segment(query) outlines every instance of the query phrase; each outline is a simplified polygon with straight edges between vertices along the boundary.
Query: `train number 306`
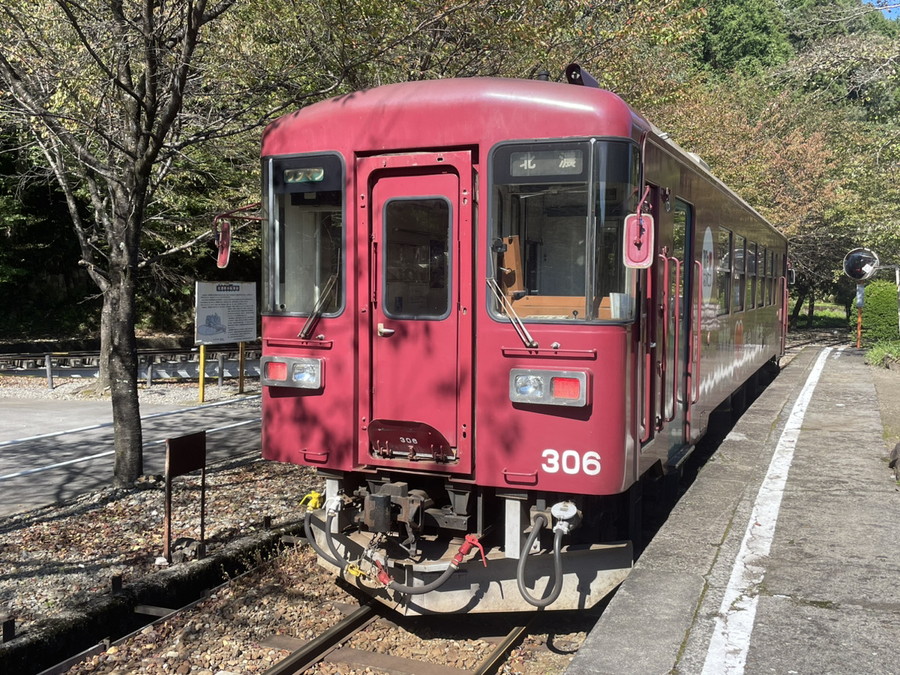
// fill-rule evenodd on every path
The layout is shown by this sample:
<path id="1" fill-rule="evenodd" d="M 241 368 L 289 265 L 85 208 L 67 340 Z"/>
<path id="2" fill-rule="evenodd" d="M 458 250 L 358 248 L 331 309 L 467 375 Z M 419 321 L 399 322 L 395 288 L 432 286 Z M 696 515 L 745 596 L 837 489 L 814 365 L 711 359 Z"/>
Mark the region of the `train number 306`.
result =
<path id="1" fill-rule="evenodd" d="M 545 473 L 557 473 L 561 471 L 566 474 L 574 475 L 582 473 L 590 476 L 597 475 L 601 472 L 601 458 L 598 452 L 588 451 L 582 454 L 575 450 L 566 450 L 560 451 L 553 449 L 545 449 L 542 454 L 542 458 L 546 461 L 540 466 Z"/>

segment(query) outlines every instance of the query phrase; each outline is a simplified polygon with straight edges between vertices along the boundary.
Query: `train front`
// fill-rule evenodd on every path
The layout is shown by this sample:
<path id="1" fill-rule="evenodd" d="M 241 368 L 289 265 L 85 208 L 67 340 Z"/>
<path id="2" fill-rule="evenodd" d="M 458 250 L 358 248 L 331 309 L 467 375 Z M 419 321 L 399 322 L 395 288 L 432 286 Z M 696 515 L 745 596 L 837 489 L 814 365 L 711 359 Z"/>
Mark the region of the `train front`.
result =
<path id="1" fill-rule="evenodd" d="M 395 85 L 317 104 L 269 127 L 263 146 L 265 208 L 263 302 L 263 456 L 317 468 L 325 489 L 308 497 L 307 533 L 321 564 L 405 614 L 583 608 L 595 604 L 619 584 L 632 566 L 628 489 L 636 481 L 641 428 L 637 383 L 644 377 L 640 327 L 642 270 L 623 264 L 626 216 L 639 210 L 640 155 L 628 106 L 606 92 L 543 82 L 472 80 Z M 631 234 L 631 242 L 652 250 L 650 218 Z"/>

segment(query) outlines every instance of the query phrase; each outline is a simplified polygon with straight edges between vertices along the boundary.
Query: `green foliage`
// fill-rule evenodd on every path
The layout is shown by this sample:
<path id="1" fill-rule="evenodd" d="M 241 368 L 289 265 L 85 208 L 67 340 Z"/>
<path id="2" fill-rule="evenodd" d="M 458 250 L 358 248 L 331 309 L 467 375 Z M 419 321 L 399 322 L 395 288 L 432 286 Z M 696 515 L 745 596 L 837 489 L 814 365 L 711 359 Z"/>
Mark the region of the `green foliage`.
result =
<path id="1" fill-rule="evenodd" d="M 868 349 L 865 356 L 866 362 L 873 366 L 884 367 L 888 367 L 892 364 L 900 363 L 900 340 L 886 341 L 878 341 Z"/>
<path id="2" fill-rule="evenodd" d="M 898 290 L 895 283 L 887 281 L 875 281 L 868 284 L 865 291 L 865 306 L 863 310 L 863 340 L 866 345 L 872 345 L 881 341 L 895 341 L 900 339 L 900 329 L 898 329 Z"/>
<path id="3" fill-rule="evenodd" d="M 757 73 L 768 67 L 781 64 L 793 55 L 793 50 L 788 38 L 783 14 L 775 0 L 714 0 L 707 3 L 708 13 L 703 41 L 703 58 L 706 64 L 714 70 L 727 73 L 735 70 L 746 73 Z"/>

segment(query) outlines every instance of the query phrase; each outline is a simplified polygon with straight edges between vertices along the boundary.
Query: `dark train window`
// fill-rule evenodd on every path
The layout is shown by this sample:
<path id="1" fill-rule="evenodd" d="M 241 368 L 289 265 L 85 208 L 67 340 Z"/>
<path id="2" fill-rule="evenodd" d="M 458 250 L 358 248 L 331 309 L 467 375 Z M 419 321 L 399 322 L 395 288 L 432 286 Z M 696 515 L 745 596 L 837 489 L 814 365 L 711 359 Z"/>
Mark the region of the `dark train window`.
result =
<path id="1" fill-rule="evenodd" d="M 730 312 L 730 299 L 732 275 L 732 257 L 731 253 L 732 239 L 732 234 L 730 230 L 720 227 L 718 233 L 716 248 L 717 271 L 716 275 L 718 299 L 718 307 L 717 314 L 722 315 Z"/>
<path id="2" fill-rule="evenodd" d="M 384 217 L 384 315 L 394 318 L 441 319 L 449 314 L 451 292 L 449 259 L 451 224 L 451 205 L 446 199 L 437 197 L 412 199 L 395 199 L 386 203 Z"/>
<path id="3" fill-rule="evenodd" d="M 501 316 L 512 310 L 524 320 L 576 321 L 597 320 L 629 320 L 634 313 L 633 291 L 635 275 L 624 267 L 622 253 L 624 217 L 636 209 L 639 159 L 636 145 L 617 141 L 531 143 L 503 145 L 494 150 L 492 162 L 492 208 L 490 244 L 494 259 L 493 287 L 496 295 L 492 310 Z"/>
<path id="4" fill-rule="evenodd" d="M 764 307 L 766 303 L 767 275 L 767 249 L 761 245 L 758 250 L 757 259 L 757 307 Z"/>
<path id="5" fill-rule="evenodd" d="M 732 276 L 732 310 L 735 312 L 743 311 L 745 306 L 745 281 L 746 259 L 747 254 L 746 245 L 746 239 L 741 236 L 735 236 L 734 241 Z"/>
<path id="6" fill-rule="evenodd" d="M 747 295 L 746 306 L 749 310 L 756 306 L 757 270 L 757 251 L 758 247 L 756 243 L 752 242 L 748 242 L 747 247 L 747 270 Z"/>

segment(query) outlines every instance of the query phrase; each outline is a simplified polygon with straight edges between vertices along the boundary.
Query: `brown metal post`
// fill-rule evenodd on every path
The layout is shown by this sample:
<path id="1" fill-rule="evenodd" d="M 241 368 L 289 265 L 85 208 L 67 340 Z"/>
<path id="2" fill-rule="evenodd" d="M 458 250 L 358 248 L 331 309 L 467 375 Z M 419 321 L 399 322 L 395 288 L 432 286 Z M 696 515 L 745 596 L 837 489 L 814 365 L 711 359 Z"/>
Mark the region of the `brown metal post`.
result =
<path id="1" fill-rule="evenodd" d="M 862 308 L 858 308 L 857 333 L 857 337 L 856 348 L 859 349 L 861 348 L 862 318 Z"/>
<path id="2" fill-rule="evenodd" d="M 205 490 L 206 432 L 202 431 L 166 440 L 165 491 L 164 554 L 167 561 L 171 563 L 172 478 L 199 470 L 201 474 L 200 550 L 197 557 L 205 556 Z"/>
<path id="3" fill-rule="evenodd" d="M 164 549 L 163 554 L 167 562 L 172 563 L 171 550 L 171 532 L 172 510 L 172 478 L 167 469 L 165 477 L 165 497 L 164 520 Z"/>
<path id="4" fill-rule="evenodd" d="M 238 394 L 244 394 L 244 343 L 239 341 L 238 346 Z"/>
<path id="5" fill-rule="evenodd" d="M 200 539 L 197 557 L 201 558 L 205 557 L 205 501 L 206 479 L 205 462 L 204 466 L 201 470 L 201 493 L 200 516 Z"/>

